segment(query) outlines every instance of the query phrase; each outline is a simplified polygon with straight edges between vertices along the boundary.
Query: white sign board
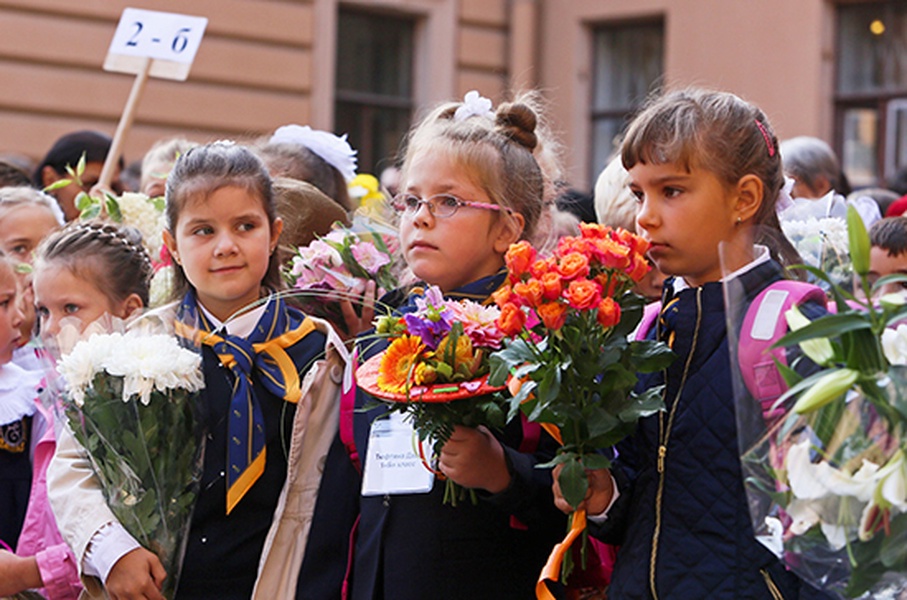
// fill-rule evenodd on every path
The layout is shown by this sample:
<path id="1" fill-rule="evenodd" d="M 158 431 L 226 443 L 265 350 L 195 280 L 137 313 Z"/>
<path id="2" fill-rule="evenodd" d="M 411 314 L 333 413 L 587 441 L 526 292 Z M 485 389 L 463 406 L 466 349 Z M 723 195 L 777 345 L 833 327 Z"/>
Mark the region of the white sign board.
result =
<path id="1" fill-rule="evenodd" d="M 110 71 L 137 74 L 142 71 L 147 59 L 152 60 L 149 76 L 169 79 L 182 80 L 186 79 L 202 39 L 208 18 L 133 8 L 126 8 L 123 12 L 112 41 L 103 68 Z"/>

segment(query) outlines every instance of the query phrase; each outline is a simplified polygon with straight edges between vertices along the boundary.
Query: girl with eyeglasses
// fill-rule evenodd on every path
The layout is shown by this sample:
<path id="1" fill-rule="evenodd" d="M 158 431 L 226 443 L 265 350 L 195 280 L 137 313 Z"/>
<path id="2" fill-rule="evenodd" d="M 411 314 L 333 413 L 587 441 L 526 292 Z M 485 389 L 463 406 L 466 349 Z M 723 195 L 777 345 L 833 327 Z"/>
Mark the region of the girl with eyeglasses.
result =
<path id="1" fill-rule="evenodd" d="M 550 470 L 535 468 L 553 456 L 557 443 L 517 419 L 501 432 L 459 426 L 441 452 L 438 468 L 450 479 L 477 492 L 478 503 L 463 502 L 454 507 L 442 503 L 444 481 L 429 482 L 425 492 L 413 493 L 391 488 L 363 492 L 361 469 L 378 468 L 369 461 L 380 462 L 369 452 L 368 441 L 387 414 L 385 408 L 341 411 L 341 432 L 329 454 L 311 528 L 310 544 L 301 569 L 297 598 L 400 599 L 531 598 L 537 577 L 553 544 L 557 542 L 565 527 L 564 517 L 551 509 Z M 438 286 L 447 297 L 484 301 L 505 281 L 504 255 L 511 244 L 535 233 L 551 178 L 538 159 L 546 135 L 533 97 L 523 97 L 492 110 L 491 102 L 471 92 L 464 101 L 440 106 L 419 123 L 409 135 L 402 171 L 402 193 L 395 198 L 403 256 L 414 273 L 425 284 Z M 362 361 L 382 351 L 385 345 L 363 335 L 358 346 Z M 399 315 L 414 309 L 419 293 L 411 293 L 397 309 Z M 361 390 L 355 395 L 355 410 L 376 403 Z"/>

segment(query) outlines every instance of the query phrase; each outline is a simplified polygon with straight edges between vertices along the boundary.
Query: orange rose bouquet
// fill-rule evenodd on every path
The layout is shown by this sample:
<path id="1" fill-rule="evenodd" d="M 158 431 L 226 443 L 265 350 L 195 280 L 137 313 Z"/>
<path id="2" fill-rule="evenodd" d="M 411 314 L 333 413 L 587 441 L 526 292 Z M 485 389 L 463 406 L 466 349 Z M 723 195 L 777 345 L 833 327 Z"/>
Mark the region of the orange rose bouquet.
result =
<path id="1" fill-rule="evenodd" d="M 638 373 L 662 370 L 674 359 L 670 350 L 661 342 L 631 340 L 631 335 L 642 318 L 644 300 L 631 290 L 650 269 L 645 256 L 649 243 L 633 233 L 594 224 L 582 224 L 580 237 L 562 237 L 552 257 L 541 257 L 527 241 L 512 245 L 505 257 L 510 281 L 493 295 L 502 312 L 498 323 L 505 335 L 505 348 L 492 354 L 490 384 L 499 384 L 511 377 L 520 384 L 511 386 L 510 418 L 521 409 L 531 421 L 538 422 L 562 444 L 554 460 L 545 466 L 563 465 L 558 481 L 565 499 L 575 508 L 583 501 L 588 487 L 586 469 L 608 468 L 611 460 L 600 451 L 611 447 L 634 431 L 638 419 L 663 409 L 660 388 L 634 393 Z"/>

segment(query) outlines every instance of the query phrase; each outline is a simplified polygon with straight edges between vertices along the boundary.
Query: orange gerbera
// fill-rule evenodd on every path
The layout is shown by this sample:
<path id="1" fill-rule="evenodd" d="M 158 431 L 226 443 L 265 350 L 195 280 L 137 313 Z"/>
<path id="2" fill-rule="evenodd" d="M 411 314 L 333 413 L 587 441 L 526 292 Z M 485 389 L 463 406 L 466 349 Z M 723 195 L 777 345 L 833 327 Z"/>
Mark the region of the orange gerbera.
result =
<path id="1" fill-rule="evenodd" d="M 426 347 L 418 336 L 404 335 L 392 342 L 382 356 L 377 381 L 378 386 L 381 390 L 397 393 L 405 393 L 411 385 L 415 362 Z"/>

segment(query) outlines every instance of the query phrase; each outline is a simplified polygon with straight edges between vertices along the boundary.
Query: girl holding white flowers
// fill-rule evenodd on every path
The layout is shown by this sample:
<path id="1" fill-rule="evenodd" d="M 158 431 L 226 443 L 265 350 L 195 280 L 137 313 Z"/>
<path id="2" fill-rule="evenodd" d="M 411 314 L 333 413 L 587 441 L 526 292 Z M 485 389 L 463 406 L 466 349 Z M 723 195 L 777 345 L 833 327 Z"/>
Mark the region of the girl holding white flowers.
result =
<path id="1" fill-rule="evenodd" d="M 142 307 L 147 299 L 147 282 L 151 272 L 151 264 L 135 232 L 127 232 L 112 224 L 96 223 L 78 223 L 52 234 L 38 247 L 33 278 L 40 328 L 45 336 L 52 336 L 59 332 L 61 319 L 68 318 L 78 330 L 105 313 L 114 317 L 125 318 Z M 58 446 L 52 413 L 33 401 L 33 417 L 44 421 L 40 428 L 31 428 L 38 434 L 33 442 L 32 487 L 18 548 L 19 561 L 5 560 L 9 570 L 3 571 L 4 556 L 0 556 L 0 579 L 9 584 L 19 580 L 19 589 L 13 590 L 0 586 L 0 595 L 40 587 L 49 599 L 75 599 L 81 590 L 78 560 L 58 532 L 57 524 L 48 501 L 46 474 Z M 59 441 L 60 447 L 74 449 L 75 444 L 70 433 L 64 429 Z M 90 472 L 87 460 L 76 452 L 77 466 Z M 98 506 L 106 507 L 102 498 Z M 90 515 L 84 514 L 87 523 Z"/>
<path id="2" fill-rule="evenodd" d="M 223 599 L 282 598 L 295 582 L 285 582 L 285 562 L 300 559 L 321 474 L 317 467 L 326 452 L 336 425 L 336 403 L 340 366 L 336 352 L 325 357 L 328 344 L 342 345 L 325 322 L 313 320 L 286 305 L 276 293 L 280 285 L 276 248 L 283 224 L 276 215 L 270 179 L 261 161 L 249 149 L 224 141 L 192 149 L 178 159 L 166 182 L 167 228 L 163 236 L 175 263 L 177 318 L 186 334 L 202 342 L 202 365 L 206 386 L 202 398 L 207 436 L 201 485 L 193 514 L 177 597 Z M 131 551 L 119 524 L 112 520 L 90 528 L 80 523 L 99 493 L 90 473 L 72 474 L 70 466 L 62 465 L 54 474 L 60 491 L 52 497 L 65 536 L 85 560 L 86 553 L 107 565 L 106 572 L 96 571 L 113 599 L 159 598 L 164 572 L 156 558 L 143 550 Z"/>

